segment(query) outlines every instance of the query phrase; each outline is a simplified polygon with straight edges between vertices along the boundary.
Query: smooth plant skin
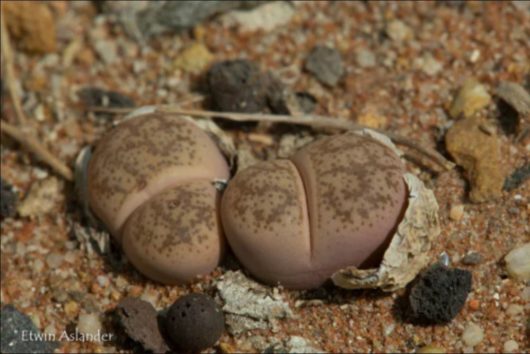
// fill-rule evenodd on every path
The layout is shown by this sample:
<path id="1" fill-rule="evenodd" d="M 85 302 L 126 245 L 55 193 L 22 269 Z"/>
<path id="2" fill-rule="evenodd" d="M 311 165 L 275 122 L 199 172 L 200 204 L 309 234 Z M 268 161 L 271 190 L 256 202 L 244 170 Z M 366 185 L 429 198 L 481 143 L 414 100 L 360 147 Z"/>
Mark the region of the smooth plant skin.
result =
<path id="1" fill-rule="evenodd" d="M 139 271 L 151 279 L 168 284 L 184 283 L 200 275 L 210 273 L 218 264 L 225 250 L 222 228 L 235 254 L 249 271 L 264 282 L 302 289 L 318 287 L 336 271 L 349 266 L 366 268 L 378 265 L 406 207 L 407 191 L 403 178 L 404 167 L 399 158 L 392 150 L 372 138 L 350 133 L 321 139 L 301 149 L 289 159 L 262 162 L 239 172 L 229 184 L 222 198 L 213 185 L 214 179 L 229 179 L 229 168 L 219 149 L 206 133 L 189 121 L 156 114 L 135 117 L 119 125 L 102 138 L 96 148 L 88 170 L 89 203 L 94 213 L 104 222 L 131 262 Z"/>
<path id="2" fill-rule="evenodd" d="M 267 283 L 302 289 L 318 287 L 334 272 L 344 267 L 351 266 L 366 268 L 378 265 L 406 207 L 407 189 L 403 179 L 404 167 L 400 159 L 392 150 L 373 139 L 350 133 L 321 139 L 303 148 L 289 159 L 263 162 L 239 172 L 229 184 L 222 198 L 221 217 L 227 239 L 238 258 L 256 277 Z"/>
<path id="3" fill-rule="evenodd" d="M 217 146 L 208 135 L 192 123 L 188 121 L 158 114 L 151 114 L 130 119 L 120 124 L 104 136 L 96 147 L 88 169 L 89 204 L 92 210 L 104 223 L 138 270 L 152 279 L 166 283 L 183 283 L 200 274 L 206 274 L 215 268 L 221 258 L 224 242 L 218 216 L 219 195 L 212 183 L 217 179 L 229 179 L 229 169 L 226 161 Z"/>

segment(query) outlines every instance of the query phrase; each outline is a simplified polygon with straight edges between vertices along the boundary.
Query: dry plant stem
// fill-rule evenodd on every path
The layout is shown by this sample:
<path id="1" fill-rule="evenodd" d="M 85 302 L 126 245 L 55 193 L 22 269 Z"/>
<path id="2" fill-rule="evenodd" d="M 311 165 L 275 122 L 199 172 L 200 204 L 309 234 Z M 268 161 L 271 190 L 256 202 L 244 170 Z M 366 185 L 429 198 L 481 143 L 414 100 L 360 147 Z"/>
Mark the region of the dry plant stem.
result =
<path id="1" fill-rule="evenodd" d="M 15 75 L 13 65 L 13 54 L 11 48 L 9 37 L 5 23 L 4 18 L 3 11 L 3 7 L 0 12 L 0 28 L 1 50 L 4 61 L 5 71 L 5 77 L 10 95 L 13 103 L 17 119 L 19 124 L 24 124 L 27 120 L 23 110 L 20 104 L 20 100 L 17 93 L 15 85 Z"/>
<path id="2" fill-rule="evenodd" d="M 411 148 L 430 158 L 444 169 L 447 170 L 454 168 L 454 164 L 444 158 L 441 154 L 415 143 L 409 139 L 393 133 L 378 129 L 370 128 L 347 120 L 315 115 L 294 116 L 284 115 L 260 114 L 232 113 L 182 109 L 172 106 L 159 106 L 157 109 L 162 112 L 203 117 L 218 117 L 242 122 L 247 121 L 264 121 L 280 123 L 300 124 L 323 128 L 335 128 L 345 130 L 359 130 L 365 128 L 371 129 L 387 136 L 397 144 Z"/>
<path id="3" fill-rule="evenodd" d="M 241 122 L 256 121 L 264 121 L 278 123 L 299 124 L 319 128 L 333 128 L 341 130 L 359 130 L 365 128 L 371 129 L 387 136 L 397 144 L 408 147 L 415 150 L 431 159 L 445 170 L 450 170 L 454 168 L 454 164 L 435 151 L 422 146 L 409 139 L 393 133 L 378 129 L 370 128 L 347 120 L 317 115 L 292 116 L 286 115 L 239 113 L 209 111 L 177 108 L 174 104 L 169 106 L 156 106 L 157 111 L 165 113 L 185 115 L 210 118 L 215 117 Z M 103 112 L 123 114 L 130 113 L 133 109 L 94 107 L 88 109 L 95 112 Z"/>
<path id="4" fill-rule="evenodd" d="M 21 131 L 20 129 L 2 120 L 0 124 L 0 130 L 18 142 L 38 157 L 52 168 L 57 173 L 69 181 L 73 181 L 73 174 L 70 168 L 48 151 L 47 148 L 34 137 Z"/>

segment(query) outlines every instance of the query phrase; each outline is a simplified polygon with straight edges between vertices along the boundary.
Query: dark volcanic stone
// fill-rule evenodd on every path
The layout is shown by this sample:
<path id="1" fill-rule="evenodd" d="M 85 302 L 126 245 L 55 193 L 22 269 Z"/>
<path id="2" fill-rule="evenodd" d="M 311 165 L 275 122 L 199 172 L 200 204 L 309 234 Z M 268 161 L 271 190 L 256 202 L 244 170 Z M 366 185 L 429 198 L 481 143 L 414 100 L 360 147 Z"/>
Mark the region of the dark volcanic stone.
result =
<path id="1" fill-rule="evenodd" d="M 530 164 L 526 164 L 518 168 L 509 176 L 505 179 L 504 188 L 504 190 L 510 191 L 519 187 L 526 179 L 530 178 Z"/>
<path id="2" fill-rule="evenodd" d="M 195 293 L 181 297 L 170 307 L 165 319 L 165 323 L 166 333 L 174 346 L 178 349 L 185 351 L 197 352 L 207 348 L 213 346 L 223 333 L 225 328 L 223 313 L 219 307 L 212 298 L 203 294 Z"/>
<path id="3" fill-rule="evenodd" d="M 270 83 L 270 78 L 262 73 L 257 65 L 247 60 L 230 60 L 216 63 L 212 66 L 208 73 L 207 78 L 209 90 L 213 100 L 214 108 L 220 111 L 253 113 L 267 110 L 267 96 Z"/>
<path id="4" fill-rule="evenodd" d="M 343 64 L 340 53 L 336 49 L 323 46 L 315 46 L 306 59 L 305 65 L 305 69 L 316 77 L 322 83 L 329 86 L 334 86 L 338 83 L 344 72 Z"/>
<path id="5" fill-rule="evenodd" d="M 411 289 L 409 296 L 409 301 L 414 318 L 420 321 L 431 323 L 446 323 L 450 321 L 460 312 L 466 301 L 468 294 L 471 290 L 472 282 L 472 276 L 470 271 L 453 268 L 449 268 L 440 264 L 436 264 L 421 274 L 416 282 Z"/>
<path id="6" fill-rule="evenodd" d="M 38 330 L 29 317 L 15 309 L 12 305 L 6 305 L 1 308 L 0 313 L 1 320 L 0 331 L 0 353 L 52 353 L 59 345 L 59 343 L 45 340 L 42 333 Z"/>
<path id="7" fill-rule="evenodd" d="M 116 310 L 119 321 L 125 332 L 131 339 L 141 344 L 145 350 L 151 351 L 155 353 L 164 353 L 170 350 L 165 342 L 159 328 L 156 309 L 150 303 L 136 298 L 128 297 L 120 301 Z"/>
<path id="8" fill-rule="evenodd" d="M 13 190 L 11 186 L 6 183 L 3 179 L 0 179 L 0 220 L 9 217 L 14 216 L 16 211 L 17 195 Z"/>

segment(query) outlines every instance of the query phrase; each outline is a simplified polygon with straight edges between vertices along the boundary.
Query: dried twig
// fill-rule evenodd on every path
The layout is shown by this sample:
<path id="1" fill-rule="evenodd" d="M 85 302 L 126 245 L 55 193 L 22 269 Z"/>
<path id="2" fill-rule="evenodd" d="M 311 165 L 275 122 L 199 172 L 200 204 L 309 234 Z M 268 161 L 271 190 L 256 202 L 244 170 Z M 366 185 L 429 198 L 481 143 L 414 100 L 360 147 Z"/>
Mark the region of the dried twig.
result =
<path id="1" fill-rule="evenodd" d="M 51 153 L 47 149 L 43 144 L 38 141 L 36 137 L 26 133 L 17 127 L 1 120 L 0 126 L 0 130 L 18 142 L 46 163 L 59 174 L 69 181 L 73 181 L 73 174 L 70 168 Z M 19 97 L 16 90 L 15 82 L 16 78 L 13 65 L 13 54 L 7 30 L 4 19 L 3 8 L 0 8 L 0 28 L 1 50 L 5 67 L 5 77 L 12 102 L 14 107 L 18 125 L 23 126 L 27 124 L 27 118 L 21 106 Z"/>
<path id="2" fill-rule="evenodd" d="M 59 174 L 69 181 L 73 181 L 73 174 L 70 168 L 48 151 L 46 147 L 31 135 L 25 133 L 15 126 L 8 123 L 2 120 L 0 124 L 0 130 L 18 142 L 46 163 Z"/>
<path id="3" fill-rule="evenodd" d="M 316 115 L 293 116 L 285 115 L 259 114 L 235 113 L 205 111 L 199 110 L 189 110 L 177 108 L 173 106 L 161 106 L 157 109 L 162 112 L 203 117 L 216 117 L 228 119 L 236 121 L 266 121 L 280 123 L 285 123 L 306 125 L 314 127 L 327 128 L 334 128 L 344 130 L 358 130 L 368 127 L 347 120 Z M 446 170 L 454 169 L 454 164 L 443 157 L 442 155 L 435 151 L 422 146 L 409 139 L 393 133 L 378 129 L 369 128 L 387 136 L 397 144 L 409 147 L 430 158 Z"/>
<path id="4" fill-rule="evenodd" d="M 27 119 L 23 110 L 20 104 L 20 100 L 17 93 L 15 83 L 15 75 L 13 65 L 13 56 L 10 43 L 9 37 L 5 23 L 4 18 L 3 12 L 3 8 L 1 8 L 0 13 L 0 27 L 1 51 L 3 56 L 5 69 L 5 78 L 15 111 L 17 119 L 19 124 L 23 124 L 26 123 Z"/>
<path id="5" fill-rule="evenodd" d="M 239 122 L 258 121 L 263 121 L 277 123 L 299 124 L 319 128 L 323 128 L 343 130 L 359 130 L 367 127 L 348 120 L 317 115 L 309 115 L 297 116 L 253 113 L 243 113 L 221 112 L 187 109 L 182 109 L 174 105 L 160 106 L 153 106 L 156 111 L 166 113 L 211 118 L 221 118 Z M 445 170 L 450 170 L 454 168 L 454 164 L 435 151 L 420 145 L 409 139 L 393 133 L 378 129 L 369 128 L 387 136 L 397 144 L 405 146 L 415 150 L 431 159 Z M 89 110 L 100 112 L 117 113 L 129 113 L 135 109 L 116 109 L 100 107 L 90 107 Z"/>

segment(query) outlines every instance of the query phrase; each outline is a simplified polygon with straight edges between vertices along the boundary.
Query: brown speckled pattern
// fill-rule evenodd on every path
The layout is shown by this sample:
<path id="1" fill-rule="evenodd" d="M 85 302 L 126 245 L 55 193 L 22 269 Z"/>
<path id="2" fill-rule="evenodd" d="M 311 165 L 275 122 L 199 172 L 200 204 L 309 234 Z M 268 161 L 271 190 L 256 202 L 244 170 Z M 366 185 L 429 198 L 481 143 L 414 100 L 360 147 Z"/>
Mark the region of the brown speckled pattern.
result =
<path id="1" fill-rule="evenodd" d="M 294 155 L 292 159 L 300 172 L 305 185 L 308 204 L 310 227 L 312 238 L 312 255 L 315 266 L 327 269 L 337 269 L 347 266 L 361 266 L 380 255 L 374 254 L 380 252 L 380 246 L 385 243 L 399 221 L 406 198 L 406 187 L 403 179 L 404 167 L 398 156 L 386 146 L 371 138 L 351 133 L 322 139 L 302 149 Z"/>
<path id="2" fill-rule="evenodd" d="M 217 263 L 220 257 L 220 226 L 217 211 L 217 192 L 209 181 L 198 181 L 180 185 L 154 197 L 134 211 L 126 222 L 123 232 L 123 239 L 124 249 L 130 261 L 143 273 L 151 278 L 165 282 L 178 282 L 193 278 L 195 275 L 208 273 Z"/>
<path id="3" fill-rule="evenodd" d="M 253 273 L 264 281 L 271 283 L 285 280 L 284 275 L 286 269 L 299 273 L 307 272 L 309 265 L 310 242 L 309 235 L 309 224 L 307 206 L 303 184 L 294 164 L 288 160 L 275 160 L 260 163 L 243 170 L 236 175 L 229 184 L 222 198 L 221 213 L 224 230 L 231 247 L 241 262 Z M 269 272 L 262 272 L 265 268 Z"/>
<path id="4" fill-rule="evenodd" d="M 259 278 L 273 282 L 279 281 L 289 287 L 311 287 L 320 285 L 332 272 L 346 266 L 353 265 L 358 266 L 379 256 L 383 244 L 396 225 L 406 201 L 406 188 L 403 179 L 404 168 L 398 156 L 390 149 L 373 139 L 348 133 L 319 140 L 298 151 L 290 160 L 282 160 L 260 163 L 238 173 L 224 193 L 222 208 L 223 227 L 234 251 L 246 267 L 255 273 Z M 269 260 L 260 254 L 274 254 Z M 282 261 L 279 255 L 283 255 L 287 260 Z"/>
<path id="5" fill-rule="evenodd" d="M 179 186 L 159 195 L 140 207 L 131 215 L 127 228 L 135 242 L 139 242 L 146 250 L 146 254 L 153 259 L 162 254 L 168 256 L 172 253 L 174 248 L 182 244 L 188 244 L 191 252 L 193 244 L 202 244 L 209 238 L 208 234 L 216 231 L 215 205 L 211 200 L 212 195 L 205 187 L 209 183 L 203 182 L 201 183 L 190 183 Z"/>
<path id="6" fill-rule="evenodd" d="M 319 209 L 313 222 L 316 227 L 336 221 L 344 228 L 350 228 L 355 231 L 360 230 L 361 226 L 367 225 L 372 226 L 392 210 L 400 207 L 400 198 L 396 197 L 400 192 L 403 185 L 403 166 L 395 154 L 388 148 L 373 139 L 359 136 L 355 134 L 347 134 L 341 136 L 319 140 L 299 152 L 293 159 L 299 170 L 305 176 L 304 180 L 307 184 L 309 175 L 314 175 L 315 181 L 308 190 L 310 199 L 316 199 L 314 204 Z M 310 160 L 311 165 L 303 164 L 305 157 Z M 337 232 L 342 231 L 336 227 Z"/>
<path id="7" fill-rule="evenodd" d="M 146 187 L 151 182 L 165 171 L 176 166 L 181 167 L 202 167 L 201 175 L 196 178 L 227 178 L 225 174 L 219 173 L 215 166 L 221 165 L 215 160 L 223 160 L 222 156 L 215 145 L 205 133 L 191 123 L 182 119 L 156 114 L 137 117 L 124 122 L 105 135 L 96 147 L 89 166 L 89 178 L 90 204 L 94 211 L 110 229 L 114 234 L 121 227 L 116 220 L 116 216 L 120 211 L 128 197 L 136 193 L 141 193 Z M 187 176 L 183 179 L 189 179 L 195 176 Z"/>
<path id="8" fill-rule="evenodd" d="M 253 166 L 246 171 L 245 175 L 237 179 L 237 186 L 240 193 L 227 195 L 227 206 L 235 216 L 239 218 L 242 224 L 248 224 L 249 231 L 256 233 L 266 230 L 272 231 L 275 226 L 291 227 L 293 223 L 302 224 L 304 217 L 304 211 L 299 201 L 299 193 L 303 190 L 298 182 L 299 178 L 295 167 L 287 160 L 277 160 L 275 161 L 267 162 Z M 256 203 L 256 197 L 263 201 L 263 203 Z"/>

